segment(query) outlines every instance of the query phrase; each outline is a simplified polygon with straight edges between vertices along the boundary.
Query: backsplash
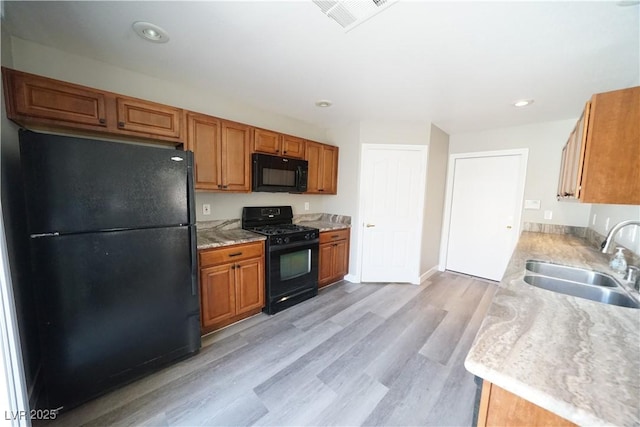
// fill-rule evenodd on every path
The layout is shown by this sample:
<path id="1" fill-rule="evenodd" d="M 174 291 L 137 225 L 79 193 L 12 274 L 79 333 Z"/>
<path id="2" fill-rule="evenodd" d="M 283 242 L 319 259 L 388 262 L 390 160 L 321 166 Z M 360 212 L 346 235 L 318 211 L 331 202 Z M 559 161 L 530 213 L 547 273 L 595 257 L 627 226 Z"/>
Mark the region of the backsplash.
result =
<path id="1" fill-rule="evenodd" d="M 585 239 L 592 246 L 599 249 L 606 236 L 602 235 L 591 228 L 571 226 L 548 224 L 524 222 L 523 224 L 522 231 L 556 234 L 571 234 Z M 630 265 L 640 266 L 640 254 L 635 253 L 629 248 L 617 242 L 616 241 L 614 247 L 620 246 L 626 249 L 625 254 L 627 261 Z M 615 251 L 611 250 L 609 256 L 612 256 Z"/>
<path id="2" fill-rule="evenodd" d="M 320 214 L 306 214 L 294 215 L 293 223 L 297 223 L 311 221 L 317 221 L 333 223 L 339 223 L 349 225 L 351 225 L 351 216 L 329 214 L 325 213 Z"/>
<path id="3" fill-rule="evenodd" d="M 203 221 L 197 221 L 196 224 L 197 228 L 201 230 L 206 229 L 211 229 L 215 228 L 221 230 L 229 230 L 241 228 L 241 219 L 236 219 L 219 220 Z"/>
<path id="4" fill-rule="evenodd" d="M 332 223 L 339 223 L 349 225 L 351 224 L 351 216 L 338 215 L 323 213 L 311 213 L 309 214 L 294 214 L 293 223 L 297 223 L 311 221 L 316 221 Z M 197 228 L 201 230 L 208 229 L 231 230 L 241 228 L 241 218 L 235 219 L 218 220 L 204 221 L 197 221 L 196 224 Z"/>
<path id="5" fill-rule="evenodd" d="M 612 244 L 612 247 L 609 251 L 609 256 L 613 256 L 616 251 L 612 248 L 618 247 L 626 247 L 625 256 L 627 261 L 629 265 L 640 266 L 640 254 L 635 253 L 629 248 L 621 244 L 614 242 L 616 244 Z M 598 248 L 602 247 L 601 244 L 605 239 L 607 237 L 600 234 L 594 230 L 590 228 L 586 228 L 586 235 L 585 237 L 588 242 Z"/>
<path id="6" fill-rule="evenodd" d="M 570 234 L 575 235 L 579 237 L 586 237 L 586 227 L 580 227 L 564 225 L 548 224 L 538 223 L 524 222 L 523 224 L 522 231 L 536 232 L 554 234 Z"/>

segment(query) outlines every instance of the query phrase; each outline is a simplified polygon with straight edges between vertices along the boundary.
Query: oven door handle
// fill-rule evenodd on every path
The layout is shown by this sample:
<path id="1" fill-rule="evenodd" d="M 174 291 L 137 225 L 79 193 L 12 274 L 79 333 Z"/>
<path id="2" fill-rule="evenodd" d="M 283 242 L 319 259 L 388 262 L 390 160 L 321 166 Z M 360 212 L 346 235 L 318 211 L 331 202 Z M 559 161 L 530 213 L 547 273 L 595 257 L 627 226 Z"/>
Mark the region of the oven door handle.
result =
<path id="1" fill-rule="evenodd" d="M 274 253 L 296 248 L 304 247 L 308 247 L 309 249 L 313 249 L 319 246 L 319 239 L 313 239 L 281 245 L 277 245 L 273 246 L 269 245 L 269 252 Z"/>

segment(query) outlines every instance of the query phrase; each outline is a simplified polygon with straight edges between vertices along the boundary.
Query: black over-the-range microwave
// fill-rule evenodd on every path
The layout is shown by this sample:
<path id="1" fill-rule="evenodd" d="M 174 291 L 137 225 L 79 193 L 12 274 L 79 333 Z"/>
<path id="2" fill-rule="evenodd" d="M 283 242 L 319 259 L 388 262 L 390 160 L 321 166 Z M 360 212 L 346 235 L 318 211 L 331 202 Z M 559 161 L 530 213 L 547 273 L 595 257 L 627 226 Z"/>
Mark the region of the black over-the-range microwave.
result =
<path id="1" fill-rule="evenodd" d="M 307 190 L 308 164 L 306 160 L 287 158 L 262 154 L 254 153 L 252 157 L 253 164 L 252 191 L 257 192 L 279 192 L 302 193 Z"/>

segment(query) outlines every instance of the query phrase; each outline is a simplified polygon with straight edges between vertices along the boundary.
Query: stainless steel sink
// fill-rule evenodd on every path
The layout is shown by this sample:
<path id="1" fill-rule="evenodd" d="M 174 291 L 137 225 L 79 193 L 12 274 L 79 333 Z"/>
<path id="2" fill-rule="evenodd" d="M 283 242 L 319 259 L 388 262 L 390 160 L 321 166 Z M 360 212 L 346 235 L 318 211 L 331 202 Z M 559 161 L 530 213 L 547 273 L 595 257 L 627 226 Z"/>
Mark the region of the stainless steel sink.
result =
<path id="1" fill-rule="evenodd" d="M 524 281 L 532 286 L 568 295 L 608 304 L 624 307 L 639 309 L 640 303 L 628 293 L 616 279 L 606 274 L 590 270 L 556 264 L 542 261 L 528 260 L 525 265 L 525 272 Z"/>
<path id="2" fill-rule="evenodd" d="M 585 269 L 567 266 L 541 261 L 533 261 L 531 260 L 526 262 L 525 267 L 527 271 L 550 277 L 593 285 L 609 287 L 618 287 L 619 285 L 616 280 L 612 277 L 603 273 Z"/>
<path id="3" fill-rule="evenodd" d="M 609 287 L 602 287 L 575 282 L 544 276 L 525 275 L 524 281 L 529 284 L 536 287 L 568 295 L 582 298 L 607 304 L 638 309 L 640 305 L 638 302 L 621 290 L 615 290 Z"/>

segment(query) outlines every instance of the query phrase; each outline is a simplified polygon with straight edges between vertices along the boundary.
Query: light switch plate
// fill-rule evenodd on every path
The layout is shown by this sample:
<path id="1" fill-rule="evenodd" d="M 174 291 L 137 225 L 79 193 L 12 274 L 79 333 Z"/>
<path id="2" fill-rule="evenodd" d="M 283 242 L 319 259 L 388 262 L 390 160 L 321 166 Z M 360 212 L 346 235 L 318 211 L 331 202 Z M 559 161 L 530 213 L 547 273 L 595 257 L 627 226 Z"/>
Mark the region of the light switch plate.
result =
<path id="1" fill-rule="evenodd" d="M 544 213 L 544 219 L 550 220 L 551 218 L 552 220 L 552 211 L 550 210 L 545 210 Z"/>
<path id="2" fill-rule="evenodd" d="M 539 210 L 541 206 L 541 204 L 540 200 L 525 200 L 524 205 L 524 209 L 537 210 Z"/>

